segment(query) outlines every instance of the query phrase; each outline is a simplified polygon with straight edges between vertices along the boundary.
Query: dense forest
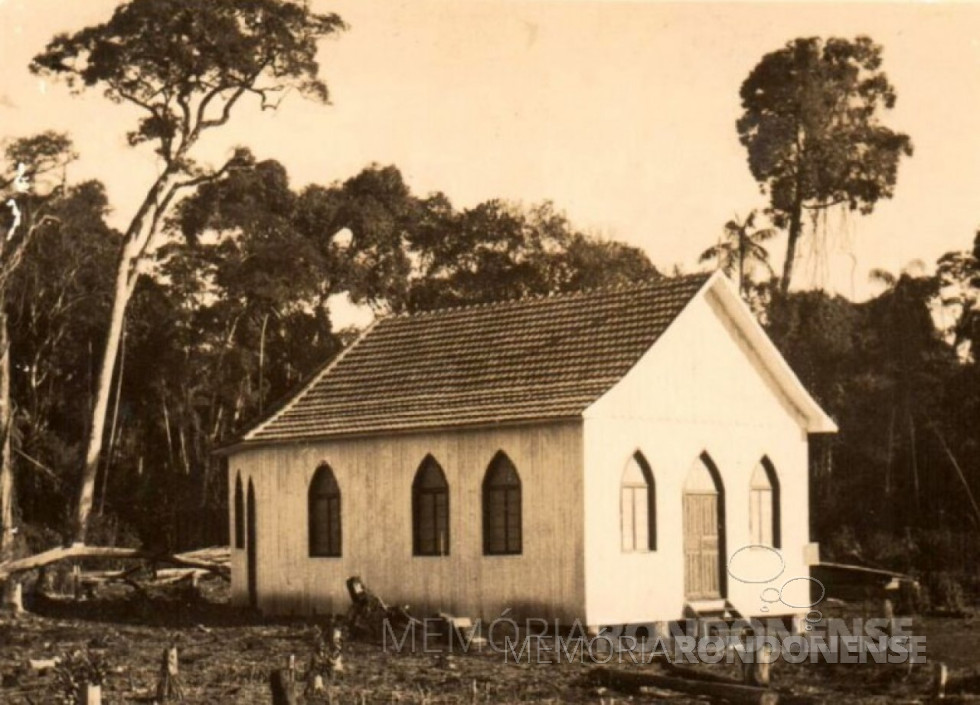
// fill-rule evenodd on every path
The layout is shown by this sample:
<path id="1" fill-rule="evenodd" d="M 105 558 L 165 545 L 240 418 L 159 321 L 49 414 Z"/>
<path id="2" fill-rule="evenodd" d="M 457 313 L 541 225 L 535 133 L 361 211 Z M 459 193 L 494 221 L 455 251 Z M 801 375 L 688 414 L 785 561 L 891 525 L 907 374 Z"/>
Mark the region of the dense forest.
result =
<path id="1" fill-rule="evenodd" d="M 133 0 L 103 25 L 56 38 L 32 66 L 37 72 L 80 81 L 147 112 L 129 138 L 134 146 L 152 143 L 164 167 L 129 227 L 122 233 L 106 224 L 109 203 L 102 183 L 72 179 L 72 163 L 79 158 L 68 135 L 45 133 L 6 141 L 1 188 L 17 205 L 2 215 L 6 239 L 0 259 L 0 336 L 4 353 L 0 408 L 10 489 L 0 486 L 12 516 L 4 521 L 4 552 L 31 553 L 78 537 L 79 484 L 83 487 L 82 534 L 87 542 L 168 550 L 227 542 L 226 477 L 215 449 L 228 443 L 346 345 L 357 331 L 337 328 L 329 315 L 338 300 L 371 307 L 377 315 L 646 281 L 663 275 L 643 250 L 578 230 L 554 204 L 522 205 L 496 199 L 459 209 L 443 193 L 413 194 L 397 166 L 371 165 L 344 180 L 295 188 L 284 165 L 239 149 L 225 165 L 208 171 L 190 157 L 200 131 L 221 128 L 242 95 L 257 94 L 264 104 L 278 90 L 293 88 L 325 100 L 326 86 L 316 82 L 315 41 L 344 27 L 338 17 L 312 14 L 303 4 L 274 1 L 183 3 L 172 13 L 157 1 Z M 812 529 L 826 556 L 905 570 L 967 572 L 980 556 L 980 423 L 980 347 L 980 235 L 929 267 L 915 262 L 900 273 L 874 272 L 878 295 L 860 303 L 822 291 L 790 288 L 795 245 L 808 234 L 806 215 L 844 207 L 870 214 L 877 199 L 891 197 L 900 158 L 912 155 L 910 138 L 882 127 L 873 117 L 895 103 L 894 91 L 879 71 L 879 49 L 863 37 L 855 42 L 800 40 L 764 58 L 742 88 L 744 116 L 737 126 L 753 174 L 771 200 L 764 209 L 704 235 L 704 265 L 726 269 L 799 376 L 840 425 L 838 436 L 814 439 L 811 467 Z M 786 263 L 779 277 L 771 270 L 766 242 L 782 231 L 790 237 Z M 812 75 L 804 90 L 777 92 L 781 73 Z M 790 146 L 778 145 L 786 123 L 796 125 Z M 224 21 L 263 12 L 261 25 Z M 161 52 L 146 48 L 169 36 L 180 37 Z"/>

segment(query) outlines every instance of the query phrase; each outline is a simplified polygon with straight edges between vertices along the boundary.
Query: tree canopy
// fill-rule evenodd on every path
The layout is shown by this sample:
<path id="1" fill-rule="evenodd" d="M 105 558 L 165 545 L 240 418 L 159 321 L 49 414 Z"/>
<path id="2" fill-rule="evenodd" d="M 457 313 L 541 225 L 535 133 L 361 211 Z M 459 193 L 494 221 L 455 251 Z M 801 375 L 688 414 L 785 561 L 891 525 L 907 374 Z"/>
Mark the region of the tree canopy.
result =
<path id="1" fill-rule="evenodd" d="M 912 155 L 911 138 L 880 123 L 881 114 L 895 105 L 896 93 L 882 69 L 882 48 L 867 37 L 822 39 L 814 37 L 797 39 L 778 50 L 765 55 L 742 83 L 740 94 L 743 112 L 736 125 L 741 143 L 747 148 L 749 169 L 769 198 L 769 211 L 776 226 L 788 229 L 788 242 L 781 283 L 785 292 L 791 284 L 797 243 L 803 232 L 805 211 L 817 213 L 838 205 L 867 214 L 881 198 L 891 198 L 896 184 L 900 157 Z"/>
<path id="2" fill-rule="evenodd" d="M 121 243 L 113 298 L 77 503 L 75 538 L 83 542 L 92 506 L 114 375 L 118 359 L 128 305 L 143 271 L 142 263 L 156 241 L 163 222 L 174 203 L 197 187 L 212 182 L 248 162 L 249 154 L 238 148 L 220 168 L 197 165 L 191 152 L 204 132 L 225 125 L 243 96 L 257 96 L 263 109 L 274 108 L 291 89 L 326 103 L 327 87 L 319 76 L 318 40 L 345 28 L 338 15 L 313 13 L 306 2 L 287 0 L 132 0 L 118 7 L 107 22 L 55 37 L 30 65 L 33 72 L 64 78 L 74 90 L 100 86 L 109 100 L 127 103 L 140 109 L 142 117 L 128 136 L 131 146 L 151 142 L 163 165 L 135 211 Z"/>
<path id="3" fill-rule="evenodd" d="M 63 76 L 74 89 L 100 86 L 111 101 L 132 103 L 146 113 L 129 137 L 132 144 L 155 141 L 159 152 L 169 163 L 181 161 L 203 130 L 226 123 L 234 106 L 246 94 L 259 97 L 262 107 L 273 107 L 290 88 L 326 102 L 329 90 L 318 74 L 317 40 L 345 28 L 338 15 L 311 13 L 305 3 L 282 0 L 133 0 L 118 7 L 108 22 L 58 36 L 30 64 L 33 71 Z"/>
<path id="4" fill-rule="evenodd" d="M 36 550 L 86 528 L 94 502 L 99 537 L 166 550 L 227 539 L 227 476 L 212 450 L 235 437 L 351 341 L 352 331 L 337 330 L 331 305 L 340 295 L 381 315 L 645 281 L 662 276 L 643 250 L 580 230 L 552 203 L 520 204 L 494 198 L 457 208 L 444 193 L 414 194 L 396 166 L 374 164 L 343 180 L 296 187 L 283 164 L 239 148 L 220 166 L 198 163 L 193 148 L 205 130 L 221 128 L 245 99 L 273 109 L 290 90 L 325 103 L 329 97 L 317 58 L 318 42 L 345 29 L 339 16 L 315 13 L 299 0 L 129 0 L 104 23 L 55 37 L 31 64 L 34 71 L 63 78 L 76 90 L 101 89 L 109 100 L 137 107 L 141 115 L 128 136 L 132 146 L 153 145 L 161 167 L 122 234 L 106 225 L 107 195 L 99 182 L 72 183 L 62 167 L 75 157 L 69 137 L 47 132 L 9 144 L 0 183 L 3 196 L 47 174 L 49 189 L 16 196 L 17 209 L 0 212 L 0 232 L 14 233 L 0 244 L 0 505 L 4 536 L 13 534 L 12 484 L 17 480 L 21 534 Z M 942 536 L 980 519 L 980 510 L 965 500 L 980 483 L 980 367 L 975 359 L 980 317 L 980 244 L 940 257 L 935 276 L 919 269 L 880 277 L 884 290 L 862 303 L 816 291 L 789 292 L 797 243 L 804 232 L 804 215 L 838 207 L 866 213 L 894 192 L 901 157 L 913 153 L 909 137 L 881 124 L 897 95 L 882 70 L 882 49 L 864 36 L 853 40 L 800 38 L 763 57 L 741 87 L 743 113 L 737 127 L 753 174 L 769 198 L 768 218 L 790 235 L 780 292 L 773 282 L 752 282 L 752 266 L 766 267 L 771 228 L 758 228 L 755 214 L 725 224 L 724 240 L 703 252 L 740 277 L 742 290 L 797 374 L 839 423 L 841 434 L 823 443 L 834 462 L 813 462 L 815 522 L 831 556 L 840 556 L 839 534 L 858 535 L 869 563 L 934 567 Z M 905 531 L 918 552 L 894 550 L 893 537 Z"/>

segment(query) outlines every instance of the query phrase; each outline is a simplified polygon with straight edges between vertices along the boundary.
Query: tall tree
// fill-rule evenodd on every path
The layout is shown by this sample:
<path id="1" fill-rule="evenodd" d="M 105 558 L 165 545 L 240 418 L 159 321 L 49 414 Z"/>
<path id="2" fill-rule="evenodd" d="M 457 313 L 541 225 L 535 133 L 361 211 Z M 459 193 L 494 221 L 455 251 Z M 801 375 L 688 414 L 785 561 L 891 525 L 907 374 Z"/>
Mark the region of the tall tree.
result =
<path id="1" fill-rule="evenodd" d="M 35 190 L 31 184 L 48 174 L 64 168 L 74 157 L 70 140 L 63 134 L 49 132 L 17 140 L 7 146 L 0 183 L 0 193 L 9 210 L 2 227 L 0 245 L 0 560 L 9 557 L 14 531 L 14 476 L 12 456 L 13 405 L 11 395 L 11 349 L 7 311 L 7 296 L 9 284 L 16 273 L 33 238 L 41 228 L 57 223 L 49 211 L 50 203 L 58 197 L 58 189 L 45 189 L 46 194 Z"/>
<path id="2" fill-rule="evenodd" d="M 882 68 L 881 47 L 865 36 L 850 40 L 834 38 L 825 41 L 815 37 L 793 40 L 783 48 L 765 55 L 743 83 L 740 92 L 743 113 L 737 122 L 738 137 L 747 150 L 750 171 L 770 198 L 770 214 L 776 226 L 787 230 L 788 238 L 781 285 L 784 294 L 791 284 L 798 242 L 803 232 L 805 211 L 821 212 L 838 205 L 869 214 L 879 199 L 892 197 L 901 155 L 912 156 L 911 138 L 880 123 L 880 113 L 893 107 L 897 97 Z"/>
<path id="3" fill-rule="evenodd" d="M 109 208 L 103 185 L 91 181 L 74 184 L 69 181 L 45 201 L 44 208 L 51 224 L 36 231 L 6 292 L 6 311 L 10 328 L 14 422 L 14 461 L 23 535 L 37 548 L 51 543 L 41 537 L 50 529 L 64 537 L 84 438 L 90 420 L 94 370 L 98 348 L 105 336 L 105 326 L 111 300 L 112 272 L 120 236 L 104 222 Z"/>
<path id="4" fill-rule="evenodd" d="M 305 2 L 286 0 L 134 0 L 117 8 L 109 22 L 55 37 L 30 65 L 34 72 L 64 77 L 71 87 L 100 87 L 110 100 L 135 106 L 143 116 L 128 138 L 132 145 L 152 143 L 162 166 L 125 231 L 119 256 L 113 303 L 77 501 L 75 539 L 84 542 L 104 438 L 104 429 L 127 306 L 138 281 L 141 263 L 154 246 L 164 218 L 173 202 L 188 190 L 221 177 L 239 161 L 238 153 L 219 168 L 206 168 L 194 162 L 193 149 L 204 132 L 226 125 L 234 108 L 245 95 L 259 98 L 262 109 L 274 109 L 289 90 L 326 102 L 327 86 L 318 78 L 317 41 L 345 27 L 338 15 L 312 13 Z"/>

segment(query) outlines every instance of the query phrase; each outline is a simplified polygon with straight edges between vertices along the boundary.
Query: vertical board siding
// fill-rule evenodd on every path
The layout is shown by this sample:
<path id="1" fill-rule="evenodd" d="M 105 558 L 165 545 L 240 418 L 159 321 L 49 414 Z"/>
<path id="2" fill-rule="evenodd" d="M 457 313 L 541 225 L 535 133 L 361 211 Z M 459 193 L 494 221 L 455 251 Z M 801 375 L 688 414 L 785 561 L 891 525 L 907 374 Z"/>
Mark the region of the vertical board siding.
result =
<path id="1" fill-rule="evenodd" d="M 354 574 L 389 604 L 407 604 L 421 617 L 439 610 L 490 621 L 507 608 L 516 614 L 570 622 L 584 615 L 582 425 L 575 422 L 501 429 L 427 433 L 259 448 L 232 455 L 228 471 L 241 470 L 244 481 L 253 480 L 257 494 L 259 609 L 270 614 L 344 613 L 350 604 L 344 581 Z M 501 449 L 514 463 L 522 484 L 522 551 L 521 555 L 483 556 L 482 482 L 492 458 Z M 443 469 L 449 488 L 449 522 L 450 552 L 449 556 L 413 556 L 412 485 L 418 466 L 429 453 Z M 308 557 L 307 489 L 317 465 L 328 462 L 341 489 L 342 557 Z M 242 604 L 245 561 L 233 551 L 233 601 Z"/>

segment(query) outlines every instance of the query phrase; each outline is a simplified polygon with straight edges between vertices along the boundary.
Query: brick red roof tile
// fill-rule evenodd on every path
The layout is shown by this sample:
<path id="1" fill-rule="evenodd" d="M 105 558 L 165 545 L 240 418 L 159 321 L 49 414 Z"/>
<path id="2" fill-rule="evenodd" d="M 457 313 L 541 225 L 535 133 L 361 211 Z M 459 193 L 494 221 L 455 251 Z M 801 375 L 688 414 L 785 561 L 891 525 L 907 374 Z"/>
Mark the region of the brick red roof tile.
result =
<path id="1" fill-rule="evenodd" d="M 243 436 L 245 442 L 282 442 L 343 435 L 517 422 L 576 417 L 620 380 L 661 335 L 707 281 L 709 275 L 698 274 L 631 286 L 457 308 L 381 319 L 282 408 Z"/>

